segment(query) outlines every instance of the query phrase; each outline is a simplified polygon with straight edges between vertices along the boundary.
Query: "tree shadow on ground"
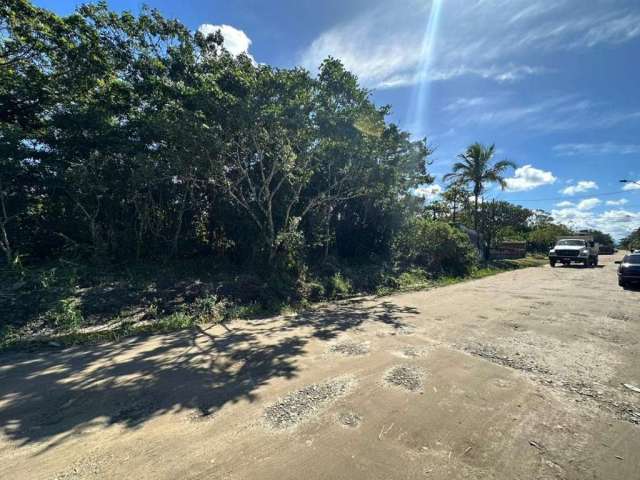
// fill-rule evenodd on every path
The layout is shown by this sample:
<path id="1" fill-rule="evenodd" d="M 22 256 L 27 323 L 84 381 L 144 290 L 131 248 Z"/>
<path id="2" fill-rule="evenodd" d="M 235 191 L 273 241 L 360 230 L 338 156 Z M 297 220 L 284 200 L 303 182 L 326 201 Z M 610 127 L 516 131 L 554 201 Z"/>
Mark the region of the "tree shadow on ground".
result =
<path id="1" fill-rule="evenodd" d="M 369 320 L 385 325 L 397 332 L 412 327 L 401 318 L 407 315 L 415 315 L 419 313 L 414 307 L 400 307 L 388 301 L 366 305 L 359 299 L 341 303 L 330 309 L 317 310 L 308 312 L 297 319 L 295 323 L 313 327 L 313 336 L 322 340 L 330 340 L 336 337 L 342 332 L 360 327 L 364 321 Z"/>
<path id="2" fill-rule="evenodd" d="M 298 358 L 305 354 L 308 342 L 314 340 L 330 340 L 369 321 L 391 330 L 407 327 L 400 317 L 418 313 L 415 309 L 398 306 L 390 302 L 368 304 L 363 301 L 353 300 L 303 313 L 291 318 L 235 323 L 239 326 L 216 336 L 201 328 L 165 335 L 131 338 L 116 343 L 54 351 L 50 350 L 31 354 L 26 353 L 0 354 L 0 430 L 10 439 L 22 445 L 34 442 L 49 442 L 42 447 L 50 448 L 96 425 L 118 424 L 127 428 L 135 428 L 162 413 L 188 411 L 203 417 L 213 415 L 225 405 L 243 400 L 252 402 L 257 400 L 256 390 L 276 378 L 291 378 L 299 374 Z"/>

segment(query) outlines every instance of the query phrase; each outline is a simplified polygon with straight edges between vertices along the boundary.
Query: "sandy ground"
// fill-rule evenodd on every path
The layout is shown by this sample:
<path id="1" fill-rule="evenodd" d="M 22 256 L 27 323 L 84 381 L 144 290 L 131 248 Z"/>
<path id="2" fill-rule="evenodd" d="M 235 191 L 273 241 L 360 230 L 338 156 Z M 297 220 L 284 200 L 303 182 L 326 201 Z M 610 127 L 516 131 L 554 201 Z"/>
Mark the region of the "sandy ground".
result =
<path id="1" fill-rule="evenodd" d="M 601 257 L 602 269 L 535 267 L 439 289 L 329 305 L 298 316 L 232 324 L 99 346 L 0 356 L 0 479 L 136 478 L 141 479 L 636 479 L 640 478 L 640 394 L 624 387 L 624 383 L 640 386 L 640 292 L 619 289 L 612 257 Z"/>

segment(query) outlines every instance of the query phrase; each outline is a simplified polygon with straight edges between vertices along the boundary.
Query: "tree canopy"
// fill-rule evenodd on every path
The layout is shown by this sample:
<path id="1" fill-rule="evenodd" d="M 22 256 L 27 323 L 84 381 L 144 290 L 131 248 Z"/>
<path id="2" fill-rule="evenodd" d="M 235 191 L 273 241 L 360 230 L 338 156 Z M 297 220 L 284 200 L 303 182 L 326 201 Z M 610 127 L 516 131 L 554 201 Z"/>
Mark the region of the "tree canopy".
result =
<path id="1" fill-rule="evenodd" d="M 418 184 L 432 181 L 425 168 L 429 150 L 424 141 L 413 141 L 407 133 L 385 120 L 390 108 L 376 106 L 352 74 L 337 59 L 327 58 L 316 77 L 302 69 L 282 69 L 257 64 L 246 55 L 234 56 L 225 50 L 220 32 L 206 37 L 145 7 L 139 14 L 110 12 L 105 3 L 85 5 L 63 18 L 23 0 L 8 0 L 0 8 L 0 245 L 8 261 L 64 255 L 81 255 L 107 259 L 150 258 L 211 253 L 272 265 L 335 251 L 347 255 L 365 250 L 383 252 L 390 246 L 399 212 L 420 206 L 405 192 Z"/>

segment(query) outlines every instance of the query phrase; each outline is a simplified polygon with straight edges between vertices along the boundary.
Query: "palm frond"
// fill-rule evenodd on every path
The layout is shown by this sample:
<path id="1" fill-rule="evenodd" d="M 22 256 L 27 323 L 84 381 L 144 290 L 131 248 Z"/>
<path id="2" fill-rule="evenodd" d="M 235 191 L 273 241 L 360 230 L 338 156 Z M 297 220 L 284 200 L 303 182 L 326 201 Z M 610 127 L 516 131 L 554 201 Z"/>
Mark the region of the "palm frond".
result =
<path id="1" fill-rule="evenodd" d="M 499 172 L 501 172 L 509 168 L 513 168 L 513 169 L 517 168 L 517 166 L 513 161 L 507 160 L 502 160 L 500 161 L 495 163 L 493 169 Z"/>
<path id="2" fill-rule="evenodd" d="M 449 180 L 453 180 L 452 184 L 460 180 L 461 175 L 457 173 L 453 172 L 450 173 L 448 173 L 443 176 L 443 181 L 448 182 Z"/>
<path id="3" fill-rule="evenodd" d="M 501 190 L 505 190 L 506 189 L 508 185 L 506 180 L 504 178 L 500 177 L 496 180 L 500 186 Z"/>

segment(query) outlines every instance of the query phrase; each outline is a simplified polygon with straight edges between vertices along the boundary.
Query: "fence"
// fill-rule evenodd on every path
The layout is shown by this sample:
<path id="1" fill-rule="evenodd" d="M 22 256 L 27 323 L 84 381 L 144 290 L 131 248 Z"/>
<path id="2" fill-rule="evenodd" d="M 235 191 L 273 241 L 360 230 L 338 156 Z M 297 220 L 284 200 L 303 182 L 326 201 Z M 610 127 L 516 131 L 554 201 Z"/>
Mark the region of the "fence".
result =
<path id="1" fill-rule="evenodd" d="M 500 243 L 490 250 L 490 259 L 509 259 L 524 258 L 526 255 L 526 241 L 505 241 Z"/>

